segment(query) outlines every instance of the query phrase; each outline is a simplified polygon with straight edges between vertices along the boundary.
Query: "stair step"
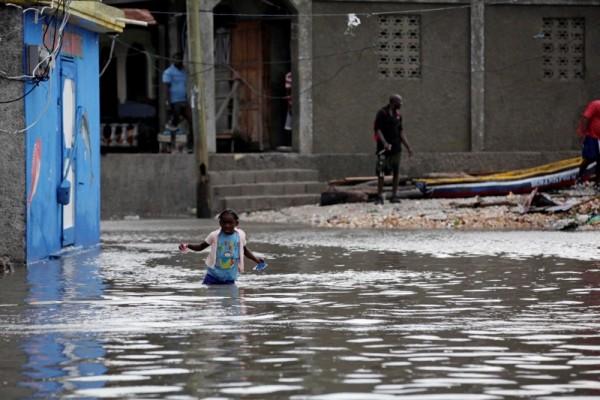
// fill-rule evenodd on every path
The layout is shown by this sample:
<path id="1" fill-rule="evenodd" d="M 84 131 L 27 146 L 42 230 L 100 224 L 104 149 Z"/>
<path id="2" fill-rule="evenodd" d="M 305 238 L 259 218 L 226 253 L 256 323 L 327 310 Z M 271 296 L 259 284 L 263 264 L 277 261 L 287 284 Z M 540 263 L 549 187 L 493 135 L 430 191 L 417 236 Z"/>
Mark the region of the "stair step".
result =
<path id="1" fill-rule="evenodd" d="M 326 189 L 326 184 L 321 182 L 313 181 L 300 181 L 298 182 L 278 182 L 258 183 L 242 184 L 220 185 L 212 185 L 213 197 L 249 196 L 264 195 L 308 194 L 319 194 Z"/>
<path id="2" fill-rule="evenodd" d="M 292 169 L 315 169 L 316 166 L 311 157 L 301 155 L 294 153 L 220 153 L 210 155 L 210 165 L 211 171 L 253 170 L 269 170 Z"/>
<path id="3" fill-rule="evenodd" d="M 276 209 L 288 207 L 319 203 L 320 199 L 320 194 L 289 194 L 291 195 L 257 196 L 229 196 L 223 197 L 218 201 L 219 209 L 232 208 L 239 212 Z"/>
<path id="4" fill-rule="evenodd" d="M 260 183 L 285 182 L 293 182 L 318 181 L 318 171 L 313 169 L 277 169 L 275 170 L 236 170 L 212 172 L 209 173 L 212 185 L 228 185 L 237 184 Z"/>

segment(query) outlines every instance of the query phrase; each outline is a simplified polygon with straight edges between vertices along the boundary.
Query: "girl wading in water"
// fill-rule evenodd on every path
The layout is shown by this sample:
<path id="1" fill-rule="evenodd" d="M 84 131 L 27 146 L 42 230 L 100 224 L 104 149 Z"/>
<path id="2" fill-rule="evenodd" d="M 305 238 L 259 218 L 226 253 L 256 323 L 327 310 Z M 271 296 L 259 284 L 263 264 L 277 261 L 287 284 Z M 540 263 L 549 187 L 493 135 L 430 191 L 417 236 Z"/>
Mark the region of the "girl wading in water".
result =
<path id="1" fill-rule="evenodd" d="M 220 228 L 212 232 L 199 244 L 180 243 L 179 250 L 183 252 L 188 250 L 201 251 L 210 247 L 209 253 L 206 259 L 207 272 L 202 283 L 207 285 L 218 284 L 234 284 L 239 272 L 244 272 L 244 256 L 258 264 L 264 266 L 264 259 L 256 257 L 246 245 L 246 236 L 245 232 L 237 227 L 239 224 L 239 218 L 235 211 L 227 209 L 220 213 L 218 217 Z"/>

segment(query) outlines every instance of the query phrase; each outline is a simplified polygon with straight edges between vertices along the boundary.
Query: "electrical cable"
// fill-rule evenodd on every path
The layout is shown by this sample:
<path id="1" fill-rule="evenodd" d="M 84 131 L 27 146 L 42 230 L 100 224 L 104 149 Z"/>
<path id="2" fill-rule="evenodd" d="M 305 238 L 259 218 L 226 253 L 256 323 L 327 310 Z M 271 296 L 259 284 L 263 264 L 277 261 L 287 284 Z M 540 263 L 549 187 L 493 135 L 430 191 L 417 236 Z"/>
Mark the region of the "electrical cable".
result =
<path id="1" fill-rule="evenodd" d="M 504 71 L 536 60 L 545 56 L 543 54 L 538 56 L 530 57 L 520 60 L 516 60 L 510 64 L 491 69 L 492 68 L 471 71 L 468 65 L 466 69 L 454 69 L 421 63 L 421 68 L 441 71 L 460 75 L 466 80 L 468 80 L 471 72 L 483 72 L 493 74 L 498 74 Z M 242 78 L 240 80 L 240 75 L 232 66 L 213 63 L 196 63 L 192 61 L 188 61 L 183 64 L 190 65 L 201 64 L 209 67 L 202 71 L 195 72 L 198 73 L 203 73 L 211 70 L 217 67 L 226 67 L 255 94 L 264 98 L 277 99 L 286 99 L 288 96 L 271 96 L 264 93 L 252 86 L 249 82 Z M 388 15 L 435 11 L 470 8 L 470 5 L 431 9 L 419 10 L 394 11 L 371 13 L 356 13 L 356 15 L 366 15 L 367 17 L 381 15 Z M 374 45 L 361 48 L 304 58 L 300 58 L 296 60 L 298 62 L 316 60 L 322 58 L 331 57 L 358 52 L 358 61 L 362 57 L 365 51 L 377 47 Z M 338 67 L 335 72 L 330 76 L 303 89 L 300 93 L 309 91 L 316 86 L 329 82 L 336 78 L 343 70 L 354 64 L 357 60 L 351 60 Z M 120 40 L 120 43 L 134 50 L 159 59 L 163 59 L 173 61 L 183 61 L 142 50 L 136 49 L 128 43 Z M 289 64 L 295 60 L 284 60 L 282 61 L 251 62 L 243 65 L 266 64 Z M 266 15 L 258 14 L 225 14 L 213 13 L 213 15 L 248 16 L 273 16 L 273 14 Z M 176 15 L 180 16 L 185 15 L 187 13 L 165 12 L 157 12 L 151 11 L 151 13 Z M 312 14 L 312 16 L 347 16 L 347 13 L 339 14 Z M 600 80 L 594 80 L 592 84 L 596 84 Z M 296 16 L 290 14 L 284 16 Z M 276 15 L 280 17 L 285 15 Z"/>
<path id="2" fill-rule="evenodd" d="M 15 102 L 23 99 L 33 92 L 34 89 L 37 88 L 38 84 L 33 84 L 35 85 L 32 85 L 31 89 L 19 97 L 14 99 L 8 100 L 0 100 L 0 104 L 7 104 Z"/>
<path id="3" fill-rule="evenodd" d="M 55 12 L 59 12 L 60 1 L 62 1 L 62 9 L 63 17 L 58 29 L 58 45 L 41 61 L 35 67 L 31 75 L 23 75 L 14 77 L 8 76 L 4 71 L 0 71 L 0 77 L 4 79 L 27 81 L 32 83 L 35 86 L 24 95 L 28 95 L 42 82 L 48 82 L 45 105 L 34 121 L 29 125 L 24 128 L 13 131 L 10 131 L 0 128 L 0 132 L 16 134 L 22 133 L 27 131 L 36 125 L 42 120 L 50 105 L 51 101 L 52 83 L 50 80 L 49 68 L 45 70 L 41 76 L 37 76 L 37 70 L 47 61 L 49 66 L 56 59 L 62 48 L 64 31 L 70 17 L 70 5 L 73 0 L 60 0 L 59 1 Z M 55 28 L 58 23 L 56 21 Z M 51 3 L 54 5 L 54 0 Z"/>
<path id="4" fill-rule="evenodd" d="M 287 60 L 256 62 L 249 62 L 242 64 L 245 66 L 262 65 L 266 65 L 289 64 L 296 60 L 296 61 L 301 62 L 310 61 L 354 53 L 359 53 L 365 50 L 376 48 L 376 45 L 370 45 L 365 47 L 355 48 L 344 51 L 328 53 L 321 55 L 310 57 L 300 57 L 294 60 L 291 59 Z M 154 58 L 168 61 L 177 62 L 177 61 L 181 62 L 185 65 L 193 65 L 197 64 L 205 66 L 214 67 L 224 66 L 222 64 L 216 63 L 212 63 L 188 61 L 171 57 L 165 56 L 145 50 L 140 50 L 131 44 L 120 39 L 116 39 L 119 43 L 132 50 L 139 53 L 148 55 Z"/>
<path id="5" fill-rule="evenodd" d="M 41 112 L 37 116 L 35 121 L 28 126 L 24 128 L 12 131 L 10 131 L 0 128 L 0 132 L 11 134 L 17 134 L 22 133 L 27 131 L 36 125 L 41 121 L 43 117 L 46 113 L 52 101 L 51 100 L 52 84 L 49 80 L 47 83 L 47 88 L 46 99 L 45 104 Z"/>
<path id="6" fill-rule="evenodd" d="M 113 35 L 113 36 L 110 47 L 108 58 L 100 73 L 99 72 L 99 77 L 102 77 L 105 72 L 112 61 L 113 55 L 116 39 L 118 35 Z"/>
<path id="7" fill-rule="evenodd" d="M 215 16 L 246 17 L 277 18 L 304 17 L 346 17 L 349 13 L 321 13 L 299 14 L 282 14 L 238 13 L 225 13 L 215 12 L 212 10 L 201 9 L 199 13 L 204 13 L 211 14 Z M 383 11 L 381 12 L 353 12 L 352 14 L 359 16 L 363 16 L 367 17 L 383 15 L 394 15 L 416 13 L 437 12 L 457 9 L 470 8 L 471 4 L 464 5 L 434 8 L 428 8 L 408 10 Z M 179 12 L 159 11 L 147 10 L 152 14 L 156 14 L 173 15 L 178 16 L 187 15 L 187 11 Z"/>
<path id="8" fill-rule="evenodd" d="M 360 48 L 355 48 L 343 51 L 328 53 L 311 57 L 299 58 L 297 62 L 310 61 L 350 54 L 357 53 L 361 56 L 368 50 L 375 49 L 378 45 L 371 45 Z M 476 70 L 471 72 L 476 72 L 497 73 L 532 61 L 544 57 L 540 55 L 516 61 L 508 65 L 499 67 L 494 69 Z M 469 74 L 470 70 L 455 70 L 422 63 L 421 67 L 425 69 L 432 69 L 460 75 L 466 80 L 470 79 Z M 163 59 L 171 61 L 184 61 L 150 52 L 146 50 L 141 50 L 118 38 L 117 41 L 134 51 L 140 53 L 145 54 L 158 59 Z M 204 73 L 218 67 L 224 67 L 230 69 L 235 75 L 240 76 L 236 69 L 229 65 L 212 63 L 198 63 L 191 61 L 187 61 L 183 64 L 190 65 L 198 64 L 210 67 L 196 73 Z M 250 88 L 252 92 L 264 98 L 277 99 L 285 99 L 287 96 L 271 96 L 266 94 L 262 94 L 248 82 L 242 79 L 243 83 Z M 318 82 L 319 86 L 337 77 L 341 71 L 355 63 L 350 62 L 345 64 L 328 79 L 324 79 Z M 241 66 L 245 66 L 259 64 L 289 64 L 294 60 L 285 60 L 283 61 L 246 63 Z M 303 91 L 308 91 L 317 84 L 314 84 Z"/>

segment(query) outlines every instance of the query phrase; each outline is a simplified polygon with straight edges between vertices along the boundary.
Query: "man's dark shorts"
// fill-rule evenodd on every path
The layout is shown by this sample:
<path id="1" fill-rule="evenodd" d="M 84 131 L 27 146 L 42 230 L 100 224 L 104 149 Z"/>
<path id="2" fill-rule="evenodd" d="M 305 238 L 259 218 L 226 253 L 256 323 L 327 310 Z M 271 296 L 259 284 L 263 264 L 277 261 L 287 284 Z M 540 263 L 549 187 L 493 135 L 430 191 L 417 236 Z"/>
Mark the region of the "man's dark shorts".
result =
<path id="1" fill-rule="evenodd" d="M 177 125 L 186 115 L 187 102 L 176 102 L 170 104 L 171 120 L 172 125 Z"/>
<path id="2" fill-rule="evenodd" d="M 399 168 L 401 153 L 396 153 L 394 154 L 384 154 L 384 158 L 382 168 L 383 166 L 383 175 L 389 175 L 393 173 L 399 173 Z M 377 160 L 376 169 L 376 175 L 379 176 L 380 172 L 380 165 L 379 160 Z"/>
<path id="3" fill-rule="evenodd" d="M 597 139 L 589 136 L 585 136 L 583 146 L 582 153 L 582 157 L 587 160 L 594 161 L 600 158 L 600 148 L 599 150 L 600 141 Z"/>

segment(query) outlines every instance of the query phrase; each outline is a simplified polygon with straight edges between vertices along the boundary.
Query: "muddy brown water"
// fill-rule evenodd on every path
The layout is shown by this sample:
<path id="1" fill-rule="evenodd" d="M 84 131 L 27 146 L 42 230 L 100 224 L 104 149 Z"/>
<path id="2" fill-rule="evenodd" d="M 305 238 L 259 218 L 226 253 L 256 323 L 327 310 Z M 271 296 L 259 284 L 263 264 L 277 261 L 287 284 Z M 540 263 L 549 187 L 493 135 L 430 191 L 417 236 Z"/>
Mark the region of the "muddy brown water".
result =
<path id="1" fill-rule="evenodd" d="M 104 222 L 102 247 L 89 251 L 75 251 L 58 258 L 20 269 L 0 279 L 0 391 L 2 399 L 21 398 L 310 399 L 344 400 L 433 399 L 600 399 L 600 261 L 598 233 L 404 231 L 328 230 L 245 223 L 251 249 L 266 256 L 269 266 L 263 273 L 248 272 L 233 286 L 206 287 L 201 284 L 204 254 L 176 252 L 178 241 L 200 239 L 216 226 L 214 221 L 168 220 Z"/>

